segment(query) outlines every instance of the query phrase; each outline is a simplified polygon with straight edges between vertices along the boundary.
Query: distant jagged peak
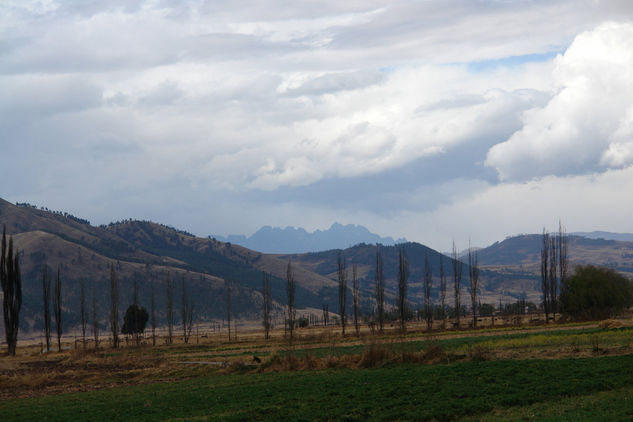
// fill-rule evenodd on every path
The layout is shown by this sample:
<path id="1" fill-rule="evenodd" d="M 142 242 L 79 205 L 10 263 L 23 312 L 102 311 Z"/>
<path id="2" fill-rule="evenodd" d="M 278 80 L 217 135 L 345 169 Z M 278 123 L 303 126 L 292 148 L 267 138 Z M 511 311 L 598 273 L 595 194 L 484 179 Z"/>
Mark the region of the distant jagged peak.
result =
<path id="1" fill-rule="evenodd" d="M 335 221 L 327 230 L 316 229 L 312 233 L 301 227 L 287 226 L 283 228 L 267 225 L 262 227 L 249 237 L 244 235 L 214 236 L 217 240 L 236 243 L 251 249 L 266 253 L 297 253 L 314 252 L 335 249 L 343 249 L 359 243 L 392 245 L 405 242 L 407 240 L 402 238 L 395 240 L 391 237 L 383 237 L 373 233 L 363 225 L 348 224 L 344 225 Z"/>

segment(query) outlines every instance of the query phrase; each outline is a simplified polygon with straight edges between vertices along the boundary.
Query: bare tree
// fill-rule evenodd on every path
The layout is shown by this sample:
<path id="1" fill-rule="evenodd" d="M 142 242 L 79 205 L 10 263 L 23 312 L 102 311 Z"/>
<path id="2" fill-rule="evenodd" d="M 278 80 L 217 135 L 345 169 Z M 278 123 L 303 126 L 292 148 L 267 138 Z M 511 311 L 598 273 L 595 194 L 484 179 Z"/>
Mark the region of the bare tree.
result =
<path id="1" fill-rule="evenodd" d="M 549 298 L 549 294 L 550 290 L 549 285 L 550 276 L 549 261 L 550 254 L 549 250 L 550 244 L 549 236 L 544 227 L 542 237 L 541 260 L 541 290 L 543 297 L 543 308 L 545 313 L 546 321 L 549 324 L 550 303 Z"/>
<path id="2" fill-rule="evenodd" d="M 343 257 L 341 252 L 339 250 L 337 262 L 338 272 L 339 310 L 340 320 L 342 331 L 342 336 L 345 337 L 346 315 L 346 307 L 347 285 L 347 280 L 346 259 Z"/>
<path id="3" fill-rule="evenodd" d="M 169 344 L 173 344 L 173 333 L 174 311 L 173 288 L 169 271 L 167 272 L 166 279 L 166 316 L 168 328 L 168 338 L 167 340 Z"/>
<path id="4" fill-rule="evenodd" d="M 409 264 L 406 251 L 402 245 L 399 249 L 398 281 L 398 292 L 397 305 L 400 318 L 400 328 L 402 333 L 406 333 L 406 306 L 407 286 L 409 271 Z"/>
<path id="5" fill-rule="evenodd" d="M 427 330 L 429 331 L 432 329 L 433 319 L 432 303 L 431 299 L 432 279 L 432 269 L 429 260 L 428 254 L 429 253 L 425 252 L 425 262 L 424 283 L 423 287 L 424 287 L 425 316 Z"/>
<path id="6" fill-rule="evenodd" d="M 230 283 L 227 281 L 225 282 L 226 306 L 228 334 L 228 339 L 230 343 L 231 340 L 231 287 Z"/>
<path id="7" fill-rule="evenodd" d="M 295 321 L 296 312 L 295 299 L 295 292 L 296 284 L 295 277 L 290 259 L 288 262 L 286 274 L 286 282 L 287 304 L 287 321 L 289 332 L 289 338 L 291 342 L 293 340 L 293 336 Z"/>
<path id="8" fill-rule="evenodd" d="M 479 271 L 477 254 L 473 252 L 472 248 L 469 243 L 468 259 L 469 261 L 469 271 L 470 293 L 471 299 L 472 311 L 473 323 L 472 321 L 473 328 L 477 328 L 477 304 L 478 306 L 477 297 L 478 291 Z"/>
<path id="9" fill-rule="evenodd" d="M 86 338 L 87 318 L 88 320 L 87 313 L 86 305 L 85 288 L 85 280 L 82 278 L 80 282 L 80 313 L 81 321 L 82 339 L 83 349 L 86 349 Z"/>
<path id="10" fill-rule="evenodd" d="M 110 325 L 112 337 L 112 344 L 113 348 L 118 348 L 119 343 L 119 339 L 118 332 L 119 334 L 118 305 L 119 298 L 118 287 L 118 281 L 115 272 L 114 265 L 112 262 L 110 272 L 110 299 L 111 304 L 110 309 Z"/>
<path id="11" fill-rule="evenodd" d="M 325 304 L 322 305 L 323 319 L 323 324 L 324 326 L 328 326 L 329 324 L 329 313 L 328 304 L 323 303 Z"/>
<path id="12" fill-rule="evenodd" d="M 183 337 L 186 345 L 188 344 L 193 326 L 193 300 L 189 294 L 188 296 L 186 289 L 184 275 L 182 278 L 182 292 L 181 296 L 182 300 L 182 306 L 181 311 L 183 327 Z"/>
<path id="13" fill-rule="evenodd" d="M 51 345 L 51 311 L 50 307 L 51 297 L 51 285 L 50 274 L 48 266 L 44 263 L 43 270 L 42 286 L 43 290 L 43 300 L 44 322 L 46 345 L 46 352 L 50 351 Z"/>
<path id="14" fill-rule="evenodd" d="M 359 286 L 357 270 L 357 264 L 353 264 L 352 271 L 352 284 L 353 302 L 354 324 L 357 337 L 360 335 L 359 310 L 360 306 L 359 299 Z"/>
<path id="15" fill-rule="evenodd" d="M 93 290 L 92 311 L 92 323 L 93 333 L 95 344 L 95 349 L 99 349 L 99 331 L 98 310 L 96 298 Z"/>
<path id="16" fill-rule="evenodd" d="M 152 339 L 152 343 L 154 347 L 156 344 L 156 324 L 155 303 L 155 290 L 153 282 L 152 281 L 151 290 L 151 314 L 150 319 L 151 317 Z"/>
<path id="17" fill-rule="evenodd" d="M 135 274 L 133 281 L 133 298 L 132 302 L 136 309 L 140 309 L 138 299 L 138 287 L 136 275 Z M 139 312 L 134 312 L 134 328 L 142 326 L 140 322 L 141 313 Z M 141 337 L 141 330 L 135 329 L 133 334 L 135 341 L 136 345 L 139 346 Z M 145 325 L 143 322 L 143 329 Z"/>
<path id="18" fill-rule="evenodd" d="M 442 329 L 446 329 L 446 298 L 447 290 L 446 275 L 445 273 L 443 256 L 441 253 L 440 258 L 440 297 L 441 305 L 442 325 Z"/>
<path id="19" fill-rule="evenodd" d="M 271 289 L 270 274 L 262 271 L 262 286 L 263 308 L 263 324 L 265 332 L 265 338 L 267 341 L 270 337 L 271 319 L 270 311 L 271 313 L 271 308 L 272 296 Z"/>
<path id="20" fill-rule="evenodd" d="M 568 266 L 568 237 L 565 229 L 562 225 L 561 221 L 559 219 L 558 251 L 559 257 L 559 263 L 558 267 L 559 271 L 559 297 L 565 294 L 567 290 Z M 557 302 L 562 306 L 561 300 Z M 565 311 L 562 308 L 560 311 L 561 312 Z"/>
<path id="21" fill-rule="evenodd" d="M 558 281 L 558 257 L 557 242 L 556 235 L 552 235 L 554 236 L 550 236 L 550 245 L 549 252 L 550 250 L 549 266 L 550 264 L 549 273 L 549 284 L 548 282 L 549 292 L 548 294 L 549 298 L 550 312 L 553 320 L 555 320 L 555 317 L 557 309 Z"/>
<path id="22" fill-rule="evenodd" d="M 456 325 L 459 329 L 460 324 L 461 310 L 461 287 L 462 267 L 462 263 L 459 259 L 458 252 L 454 241 L 453 240 L 452 257 L 453 274 L 454 288 L 454 299 L 456 319 Z"/>
<path id="23" fill-rule="evenodd" d="M 19 325 L 19 313 L 22 301 L 22 284 L 18 250 L 13 253 L 13 237 L 9 238 L 8 250 L 7 252 L 6 233 L 6 225 L 3 229 L 3 233 L 0 252 L 0 283 L 3 293 L 3 315 L 6 341 L 9 355 L 15 356 L 17 344 Z"/>
<path id="24" fill-rule="evenodd" d="M 378 316 L 379 328 L 380 332 L 384 332 L 384 299 L 385 283 L 383 269 L 383 262 L 382 255 L 379 245 L 376 250 L 376 260 L 375 283 L 375 293 L 377 312 Z"/>
<path id="25" fill-rule="evenodd" d="M 56 326 L 56 330 L 58 346 L 58 351 L 61 352 L 62 348 L 61 343 L 61 339 L 63 330 L 62 323 L 62 304 L 61 287 L 60 266 L 58 265 L 57 273 L 54 285 L 53 302 L 53 308 Z"/>

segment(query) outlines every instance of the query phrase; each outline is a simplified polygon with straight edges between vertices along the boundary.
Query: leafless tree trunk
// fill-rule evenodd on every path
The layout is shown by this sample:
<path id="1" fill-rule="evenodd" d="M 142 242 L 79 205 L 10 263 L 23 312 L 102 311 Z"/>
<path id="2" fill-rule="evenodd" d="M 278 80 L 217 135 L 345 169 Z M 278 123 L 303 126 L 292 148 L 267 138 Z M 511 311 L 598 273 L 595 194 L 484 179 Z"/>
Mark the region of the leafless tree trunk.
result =
<path id="1" fill-rule="evenodd" d="M 43 276 L 42 280 L 43 290 L 43 300 L 44 322 L 45 333 L 46 343 L 46 351 L 49 352 L 51 348 L 51 312 L 50 308 L 51 296 L 50 298 L 51 290 L 51 285 L 50 274 L 48 266 L 44 263 L 43 270 Z"/>
<path id="2" fill-rule="evenodd" d="M 88 319 L 86 306 L 85 289 L 85 280 L 81 278 L 80 287 L 80 307 L 81 321 L 82 337 L 83 349 L 86 350 L 86 337 L 87 319 Z"/>
<path id="3" fill-rule="evenodd" d="M 19 313 L 22 301 L 22 284 L 20 267 L 19 262 L 19 252 L 16 250 L 14 255 L 13 248 L 13 238 L 9 237 L 8 252 L 6 241 L 6 226 L 4 226 L 0 254 L 0 283 L 3 293 L 3 316 L 5 332 L 9 355 L 15 356 L 18 338 L 19 322 Z"/>
<path id="4" fill-rule="evenodd" d="M 327 303 L 322 305 L 323 317 L 323 324 L 324 326 L 328 326 L 329 324 L 329 312 Z"/>
<path id="5" fill-rule="evenodd" d="M 473 323 L 473 328 L 477 328 L 477 306 L 478 304 L 477 299 L 478 291 L 479 271 L 477 254 L 472 252 L 472 248 L 469 243 L 469 250 L 468 254 L 469 264 L 469 271 L 470 291 L 472 310 Z"/>
<path id="6" fill-rule="evenodd" d="M 155 304 L 155 290 L 153 282 L 152 281 L 151 290 L 151 317 L 152 339 L 152 343 L 154 347 L 156 344 L 156 325 Z"/>
<path id="7" fill-rule="evenodd" d="M 549 263 L 550 267 L 549 282 L 549 296 L 550 312 L 554 321 L 555 319 L 557 309 L 558 281 L 558 263 L 557 240 L 555 235 L 550 236 L 550 256 Z"/>
<path id="8" fill-rule="evenodd" d="M 270 310 L 271 312 L 271 304 L 272 298 L 270 278 L 270 274 L 262 272 L 262 286 L 263 308 L 263 324 L 265 332 L 265 338 L 267 341 L 270 337 L 271 319 Z"/>
<path id="9" fill-rule="evenodd" d="M 444 264 L 443 255 L 440 255 L 440 295 L 441 305 L 442 325 L 442 329 L 446 329 L 446 300 L 447 288 L 446 277 L 444 268 Z"/>
<path id="10" fill-rule="evenodd" d="M 193 299 L 187 294 L 184 277 L 183 275 L 182 282 L 182 309 L 183 335 L 185 344 L 188 344 L 193 326 Z"/>
<path id="11" fill-rule="evenodd" d="M 337 264 L 338 268 L 338 279 L 339 301 L 339 308 L 340 320 L 342 331 L 342 336 L 345 337 L 346 315 L 346 305 L 347 283 L 347 279 L 346 260 L 339 251 L 338 256 Z"/>
<path id="12" fill-rule="evenodd" d="M 461 287 L 462 267 L 462 263 L 459 259 L 458 252 L 454 241 L 453 240 L 452 259 L 454 288 L 455 315 L 456 313 L 456 325 L 459 329 L 460 326 L 461 312 Z"/>
<path id="13" fill-rule="evenodd" d="M 138 302 L 138 289 L 136 275 L 133 281 L 133 303 L 139 310 L 140 308 Z M 140 345 L 141 334 L 138 330 L 134 330 L 134 336 L 136 347 Z M 140 315 L 138 312 L 135 312 L 134 317 L 134 321 L 135 327 L 139 327 L 140 323 L 138 319 Z"/>
<path id="14" fill-rule="evenodd" d="M 406 332 L 406 306 L 407 284 L 409 272 L 409 266 L 407 254 L 403 245 L 399 249 L 398 281 L 398 292 L 397 305 L 400 318 L 400 329 L 403 334 Z"/>
<path id="15" fill-rule="evenodd" d="M 353 263 L 352 272 L 352 279 L 353 287 L 352 285 L 353 301 L 354 322 L 356 334 L 358 336 L 360 335 L 359 312 L 360 305 L 359 300 L 359 287 L 357 269 L 357 265 Z"/>
<path id="16" fill-rule="evenodd" d="M 62 304 L 61 287 L 60 266 L 58 266 L 56 279 L 54 285 L 53 304 L 53 308 L 56 326 L 56 330 L 58 346 L 58 351 L 61 352 L 62 348 L 61 343 L 61 339 L 63 330 L 62 323 Z"/>
<path id="17" fill-rule="evenodd" d="M 225 282 L 226 302 L 227 321 L 228 333 L 228 337 L 229 343 L 231 340 L 231 287 L 230 283 L 227 281 Z"/>
<path id="18" fill-rule="evenodd" d="M 433 318 L 432 303 L 431 299 L 432 279 L 432 269 L 429 260 L 428 253 L 425 253 L 425 261 L 424 284 L 424 292 L 425 312 L 425 316 L 427 331 L 432 330 Z"/>
<path id="19" fill-rule="evenodd" d="M 287 307 L 287 320 L 288 324 L 289 336 L 290 341 L 293 341 L 293 336 L 295 321 L 296 310 L 295 303 L 295 292 L 296 284 L 295 277 L 290 259 L 287 266 L 286 279 Z"/>
<path id="20" fill-rule="evenodd" d="M 544 227 L 542 237 L 541 260 L 541 289 L 543 297 L 543 308 L 545 313 L 546 321 L 549 324 L 550 303 L 549 298 L 549 294 L 550 290 L 549 285 L 550 276 L 549 259 L 550 254 L 549 250 L 550 242 L 549 236 Z"/>
<path id="21" fill-rule="evenodd" d="M 95 344 L 95 349 L 99 349 L 99 330 L 98 311 L 96 297 L 94 296 L 94 292 L 93 290 L 92 311 L 92 319 L 93 325 L 92 325 Z"/>
<path id="22" fill-rule="evenodd" d="M 171 280 L 170 274 L 168 271 L 166 278 L 166 316 L 168 328 L 168 343 L 171 344 L 173 343 L 173 317 L 174 307 L 173 292 L 173 288 Z"/>
<path id="23" fill-rule="evenodd" d="M 568 264 L 568 237 L 565 229 L 559 220 L 559 234 L 558 238 L 559 244 L 558 248 L 559 258 L 559 263 L 558 267 L 559 271 L 559 299 L 567 290 Z M 564 312 L 564 310 L 560 308 L 560 312 Z M 558 303 L 562 306 L 561 302 Z"/>
<path id="24" fill-rule="evenodd" d="M 377 312 L 378 315 L 379 329 L 381 333 L 384 332 L 384 297 L 385 283 L 383 269 L 383 263 L 382 254 L 379 246 L 377 246 L 376 255 L 375 287 L 375 292 Z"/>
<path id="25" fill-rule="evenodd" d="M 119 331 L 118 308 L 118 302 L 119 298 L 118 293 L 118 281 L 115 273 L 114 264 L 111 264 L 110 275 L 110 293 L 111 298 L 110 317 L 110 323 L 112 338 L 112 344 L 113 348 L 118 348 L 119 342 L 119 337 L 118 335 Z"/>

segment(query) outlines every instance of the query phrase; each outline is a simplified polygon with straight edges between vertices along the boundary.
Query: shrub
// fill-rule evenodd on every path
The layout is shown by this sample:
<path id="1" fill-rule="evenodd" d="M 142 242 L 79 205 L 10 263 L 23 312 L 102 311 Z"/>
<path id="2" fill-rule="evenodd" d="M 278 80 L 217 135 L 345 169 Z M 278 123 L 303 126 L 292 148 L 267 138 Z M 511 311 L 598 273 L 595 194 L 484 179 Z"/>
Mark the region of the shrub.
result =
<path id="1" fill-rule="evenodd" d="M 561 300 L 565 314 L 574 319 L 604 319 L 633 305 L 633 285 L 630 280 L 612 269 L 589 265 L 576 267 L 574 275 L 568 279 L 561 295 Z"/>

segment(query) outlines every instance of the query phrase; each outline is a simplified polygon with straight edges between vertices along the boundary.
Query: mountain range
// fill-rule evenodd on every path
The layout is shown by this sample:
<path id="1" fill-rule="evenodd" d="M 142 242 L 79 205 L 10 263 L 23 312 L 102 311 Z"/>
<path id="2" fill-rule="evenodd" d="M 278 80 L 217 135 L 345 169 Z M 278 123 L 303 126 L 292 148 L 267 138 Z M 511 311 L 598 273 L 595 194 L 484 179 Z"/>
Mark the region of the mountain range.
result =
<path id="1" fill-rule="evenodd" d="M 434 279 L 432 296 L 437 300 L 441 262 L 448 279 L 448 303 L 452 303 L 452 259 L 422 244 L 409 242 L 392 246 L 360 243 L 350 247 L 305 253 L 270 254 L 211 238 L 201 238 L 175 228 L 148 221 L 126 220 L 95 227 L 85 220 L 66 213 L 54 212 L 27 204 L 15 205 L 0 199 L 0 226 L 4 226 L 20 251 L 24 296 L 21 322 L 23 330 L 39 330 L 42 326 L 42 268 L 47 264 L 55 274 L 58 269 L 62 280 L 64 321 L 69 328 L 79 322 L 80 284 L 85 283 L 89 305 L 95 299 L 101 324 L 106 327 L 109 307 L 110 268 L 114 268 L 120 287 L 120 309 L 122 313 L 131 302 L 134 280 L 139 287 L 140 304 L 149 309 L 152 290 L 156 298 L 156 311 L 159 324 L 164 323 L 167 276 L 175 284 L 174 303 L 179 304 L 183 286 L 195 300 L 196 319 L 201 322 L 218 321 L 226 316 L 226 294 L 230 285 L 233 317 L 258 320 L 262 301 L 260 294 L 263 270 L 271 274 L 274 314 L 283 322 L 283 307 L 286 303 L 285 280 L 287 267 L 290 262 L 297 282 L 296 303 L 301 312 L 319 312 L 324 304 L 335 313 L 338 306 L 337 259 L 339 252 L 345 257 L 350 278 L 352 266 L 356 265 L 361 292 L 361 304 L 366 314 L 373 310 L 376 251 L 383 254 L 387 305 L 393 306 L 397 288 L 396 278 L 399 247 L 408 253 L 410 268 L 408 303 L 413 308 L 423 307 L 422 286 L 425 259 L 428 255 Z M 534 302 L 540 301 L 539 284 L 540 235 L 513 236 L 477 251 L 481 267 L 480 286 L 481 303 L 512 302 L 522 296 Z M 589 238 L 571 235 L 569 239 L 570 266 L 588 263 L 609 266 L 630 276 L 633 272 L 633 242 Z M 462 303 L 468 303 L 468 269 L 464 263 L 462 285 Z M 351 295 L 349 291 L 347 304 L 351 307 Z"/>
<path id="2" fill-rule="evenodd" d="M 326 230 L 317 230 L 313 232 L 309 232 L 302 228 L 288 227 L 284 228 L 267 226 L 262 227 L 252 235 L 248 237 L 244 235 L 229 235 L 225 237 L 217 235 L 210 236 L 217 240 L 236 244 L 265 253 L 280 254 L 315 252 L 333 249 L 343 249 L 360 243 L 379 244 L 390 246 L 401 243 L 407 243 L 406 239 L 402 238 L 395 240 L 391 237 L 382 237 L 371 232 L 363 226 L 350 224 L 344 225 L 335 222 Z"/>

